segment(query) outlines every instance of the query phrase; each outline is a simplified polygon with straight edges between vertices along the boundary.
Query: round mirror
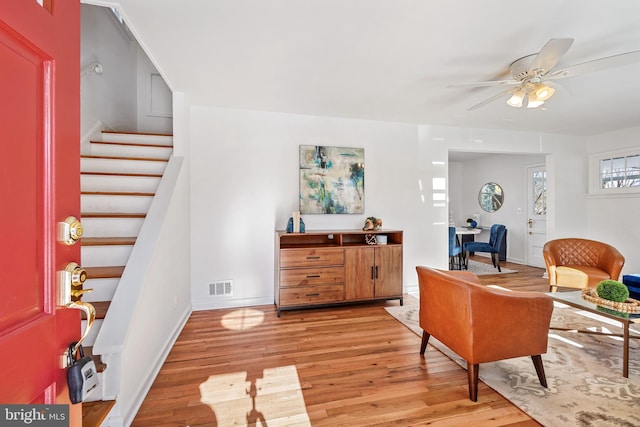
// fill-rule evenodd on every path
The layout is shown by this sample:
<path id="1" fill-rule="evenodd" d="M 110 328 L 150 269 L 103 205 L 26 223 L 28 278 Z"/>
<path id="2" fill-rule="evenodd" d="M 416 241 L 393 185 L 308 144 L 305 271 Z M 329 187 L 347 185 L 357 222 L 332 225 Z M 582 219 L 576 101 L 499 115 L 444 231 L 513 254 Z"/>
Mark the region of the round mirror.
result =
<path id="1" fill-rule="evenodd" d="M 504 198 L 503 191 L 499 184 L 492 182 L 484 184 L 480 190 L 478 198 L 479 203 L 482 209 L 487 212 L 494 212 L 498 210 L 502 206 Z"/>

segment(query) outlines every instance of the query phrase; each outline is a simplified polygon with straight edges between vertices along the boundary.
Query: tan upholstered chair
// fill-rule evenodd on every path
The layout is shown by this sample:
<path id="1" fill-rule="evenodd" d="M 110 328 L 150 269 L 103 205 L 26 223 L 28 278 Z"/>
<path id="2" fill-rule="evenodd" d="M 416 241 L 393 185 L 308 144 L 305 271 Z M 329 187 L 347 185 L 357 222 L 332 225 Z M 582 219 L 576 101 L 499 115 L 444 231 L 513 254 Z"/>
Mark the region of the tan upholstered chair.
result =
<path id="1" fill-rule="evenodd" d="M 600 281 L 609 279 L 617 280 L 624 265 L 625 259 L 618 250 L 608 244 L 597 241 L 575 238 L 563 238 L 549 241 L 544 245 L 543 254 L 549 278 L 550 292 L 555 292 L 558 286 L 576 288 L 595 288 Z"/>
<path id="2" fill-rule="evenodd" d="M 539 380 L 542 386 L 547 387 L 541 355 L 547 352 L 547 343 L 549 327 L 553 306 L 551 298 L 539 292 L 519 292 L 496 289 L 481 285 L 475 273 L 461 271 L 446 272 L 425 267 L 417 266 L 420 292 L 420 307 L 419 320 L 423 333 L 420 354 L 424 354 L 429 338 L 433 336 L 461 357 L 467 361 L 469 397 L 472 401 L 477 401 L 479 363 L 494 361 L 523 356 L 531 356 Z"/>

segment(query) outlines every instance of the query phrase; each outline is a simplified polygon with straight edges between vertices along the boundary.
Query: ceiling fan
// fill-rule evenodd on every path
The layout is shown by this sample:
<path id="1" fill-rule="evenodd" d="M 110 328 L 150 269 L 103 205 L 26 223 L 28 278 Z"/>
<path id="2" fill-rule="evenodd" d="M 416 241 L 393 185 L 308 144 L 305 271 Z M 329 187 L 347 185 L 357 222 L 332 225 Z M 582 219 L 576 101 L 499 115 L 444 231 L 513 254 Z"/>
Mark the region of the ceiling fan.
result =
<path id="1" fill-rule="evenodd" d="M 449 88 L 472 87 L 513 86 L 469 108 L 468 111 L 472 111 L 492 102 L 510 95 L 506 102 L 509 106 L 517 108 L 522 107 L 526 103 L 527 108 L 535 108 L 540 106 L 554 94 L 555 88 L 547 81 L 552 81 L 630 64 L 640 61 L 640 50 L 634 51 L 597 59 L 570 66 L 557 70 L 553 69 L 573 44 L 574 38 L 554 38 L 547 42 L 538 53 L 525 56 L 512 62 L 509 67 L 513 78 L 508 80 L 499 80 L 448 85 Z"/>

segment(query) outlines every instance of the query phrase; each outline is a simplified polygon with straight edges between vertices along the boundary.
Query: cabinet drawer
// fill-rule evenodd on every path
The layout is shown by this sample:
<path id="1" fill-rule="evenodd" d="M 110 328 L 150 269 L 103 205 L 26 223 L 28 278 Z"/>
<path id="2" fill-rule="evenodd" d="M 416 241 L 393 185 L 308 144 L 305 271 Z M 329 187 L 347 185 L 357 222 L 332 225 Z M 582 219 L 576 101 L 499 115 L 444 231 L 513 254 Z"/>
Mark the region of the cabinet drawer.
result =
<path id="1" fill-rule="evenodd" d="M 344 249 L 336 248 L 324 249 L 282 249 L 280 255 L 280 268 L 301 267 L 321 266 L 336 265 L 344 265 Z"/>
<path id="2" fill-rule="evenodd" d="M 344 283 L 345 277 L 345 272 L 344 267 L 319 267 L 315 268 L 306 268 L 284 269 L 280 272 L 280 287 L 305 286 L 324 284 L 340 284 Z"/>
<path id="3" fill-rule="evenodd" d="M 280 290 L 280 306 L 291 306 L 330 303 L 344 301 L 344 285 L 327 285 L 325 286 L 312 286 L 304 287 L 282 288 Z"/>

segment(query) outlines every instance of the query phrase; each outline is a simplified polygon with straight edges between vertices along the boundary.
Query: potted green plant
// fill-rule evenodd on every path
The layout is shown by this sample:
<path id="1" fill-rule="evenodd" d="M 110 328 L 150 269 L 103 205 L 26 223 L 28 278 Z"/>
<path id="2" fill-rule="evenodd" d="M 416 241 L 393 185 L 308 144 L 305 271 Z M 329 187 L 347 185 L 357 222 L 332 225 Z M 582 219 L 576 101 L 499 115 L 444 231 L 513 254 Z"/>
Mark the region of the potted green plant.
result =
<path id="1" fill-rule="evenodd" d="M 599 297 L 610 301 L 619 302 L 625 302 L 629 297 L 629 292 L 627 287 L 622 283 L 618 281 L 614 280 L 604 280 L 599 283 L 596 288 L 596 292 Z"/>

